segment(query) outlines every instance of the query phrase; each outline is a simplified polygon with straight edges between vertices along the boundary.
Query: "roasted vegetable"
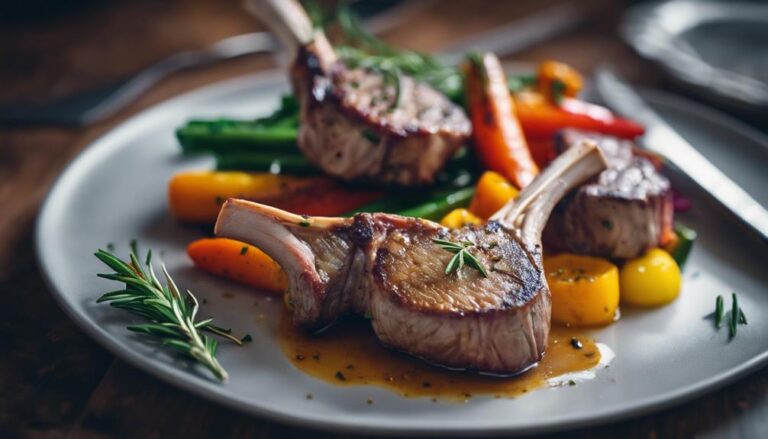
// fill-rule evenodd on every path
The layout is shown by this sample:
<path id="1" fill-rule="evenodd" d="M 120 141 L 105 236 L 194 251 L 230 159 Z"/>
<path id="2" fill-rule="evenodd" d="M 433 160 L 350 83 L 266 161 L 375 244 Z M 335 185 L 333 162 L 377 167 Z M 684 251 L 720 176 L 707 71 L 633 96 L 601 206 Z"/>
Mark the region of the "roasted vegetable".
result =
<path id="1" fill-rule="evenodd" d="M 476 192 L 471 201 L 469 209 L 473 214 L 482 219 L 486 220 L 496 212 L 510 200 L 514 198 L 518 195 L 518 190 L 506 179 L 501 175 L 492 171 L 486 171 L 481 177 L 476 186 Z"/>
<path id="2" fill-rule="evenodd" d="M 318 169 L 312 166 L 306 158 L 300 155 L 267 153 L 239 152 L 234 152 L 225 154 L 216 154 L 216 169 L 224 171 L 233 171 L 268 172 L 274 174 L 299 175 L 300 176 L 313 175 L 317 175 L 321 173 Z"/>
<path id="3" fill-rule="evenodd" d="M 554 61 L 546 61 L 539 64 L 537 75 L 537 87 L 542 94 L 548 97 L 551 102 L 559 105 L 563 97 L 576 97 L 581 90 L 583 85 L 583 81 L 581 75 L 573 68 L 565 63 Z"/>
<path id="4" fill-rule="evenodd" d="M 279 126 L 267 127 L 256 122 L 221 119 L 210 121 L 191 121 L 177 130 L 176 135 L 185 153 L 193 153 L 206 152 L 221 153 L 250 151 L 288 153 L 299 153 L 296 145 L 297 137 L 297 126 Z"/>
<path id="5" fill-rule="evenodd" d="M 181 221 L 195 223 L 214 223 L 222 203 L 229 198 L 234 197 L 255 200 L 268 200 L 313 184 L 313 180 L 303 180 L 298 178 L 266 174 L 254 174 L 239 172 L 224 172 L 197 171 L 177 174 L 170 180 L 168 191 L 170 209 L 174 216 Z"/>
<path id="6" fill-rule="evenodd" d="M 569 325 L 586 326 L 605 325 L 615 320 L 619 302 L 619 269 L 608 260 L 587 256 L 571 254 L 561 254 L 544 258 L 545 273 L 552 297 L 552 320 L 556 323 Z"/>
<path id="7" fill-rule="evenodd" d="M 272 205 L 301 214 L 316 215 L 340 215 L 381 197 L 381 192 L 348 189 L 325 177 L 301 178 L 264 173 L 218 172 L 202 171 L 177 174 L 169 183 L 169 203 L 171 211 L 178 220 L 191 223 L 210 224 L 216 220 L 221 204 L 229 198 L 241 198 Z"/>
<path id="8" fill-rule="evenodd" d="M 355 189 L 340 185 L 334 181 L 326 178 L 316 179 L 316 183 L 308 187 L 303 188 L 289 195 L 269 200 L 265 203 L 294 213 L 314 216 L 339 216 L 380 199 L 385 195 L 379 191 Z"/>
<path id="9" fill-rule="evenodd" d="M 287 287 L 287 277 L 278 264 L 263 252 L 257 248 L 234 240 L 222 238 L 207 238 L 194 241 L 187 247 L 187 252 L 197 268 L 212 274 L 226 278 L 259 289 L 274 292 L 283 292 Z"/>
<path id="10" fill-rule="evenodd" d="M 460 228 L 466 225 L 474 224 L 472 225 L 480 224 L 484 221 L 465 208 L 457 208 L 450 212 L 441 219 L 440 223 L 444 226 L 454 229 Z"/>
<path id="11" fill-rule="evenodd" d="M 664 247 L 677 263 L 681 270 L 682 270 L 687 260 L 697 236 L 696 231 L 681 224 L 677 223 L 674 226 L 674 230 L 676 238 L 669 246 Z"/>
<path id="12" fill-rule="evenodd" d="M 431 200 L 425 203 L 397 212 L 398 215 L 427 219 L 437 221 L 449 212 L 459 207 L 463 207 L 467 206 L 475 191 L 475 188 L 465 188 L 460 190 L 441 191 Z"/>
<path id="13" fill-rule="evenodd" d="M 644 133 L 644 127 L 632 121 L 615 116 L 611 111 L 603 107 L 572 98 L 563 97 L 559 104 L 555 104 L 549 101 L 547 97 L 536 91 L 523 91 L 515 95 L 516 113 L 525 134 L 530 139 L 552 139 L 556 132 L 564 128 L 569 127 L 602 133 L 624 138 L 632 139 Z"/>
<path id="14" fill-rule="evenodd" d="M 471 55 L 465 65 L 465 84 L 466 100 L 473 127 L 473 135 L 476 152 L 485 168 L 498 172 L 520 188 L 524 187 L 537 175 L 539 170 L 532 158 L 522 129 L 516 115 L 515 105 L 509 90 L 506 77 L 499 61 L 493 54 Z"/>
<path id="15" fill-rule="evenodd" d="M 657 248 L 650 250 L 640 257 L 626 262 L 622 268 L 620 276 L 621 290 L 621 299 L 623 303 L 642 306 L 658 306 L 671 302 L 679 295 L 681 283 L 681 275 L 679 266 L 667 251 Z"/>

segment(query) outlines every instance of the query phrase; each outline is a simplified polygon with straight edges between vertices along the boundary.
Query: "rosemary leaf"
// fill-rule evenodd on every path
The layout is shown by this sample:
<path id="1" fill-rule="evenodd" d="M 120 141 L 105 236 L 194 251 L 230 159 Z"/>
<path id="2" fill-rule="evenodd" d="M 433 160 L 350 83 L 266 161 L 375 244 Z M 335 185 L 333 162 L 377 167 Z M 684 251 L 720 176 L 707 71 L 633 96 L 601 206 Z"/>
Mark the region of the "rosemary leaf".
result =
<path id="1" fill-rule="evenodd" d="M 715 327 L 719 329 L 721 327 L 724 314 L 724 301 L 722 295 L 718 295 L 716 299 L 716 307 L 714 319 L 715 319 Z"/>
<path id="2" fill-rule="evenodd" d="M 454 254 L 448 263 L 445 270 L 445 274 L 450 274 L 454 272 L 459 273 L 465 265 L 477 270 L 485 277 L 487 277 L 487 271 L 483 264 L 468 250 L 476 245 L 470 241 L 455 242 L 443 239 L 433 238 L 432 241 L 444 250 Z"/>
<path id="3" fill-rule="evenodd" d="M 748 324 L 747 319 L 743 311 L 744 310 L 740 308 L 739 311 L 739 324 L 747 325 Z"/>
<path id="4" fill-rule="evenodd" d="M 729 338 L 733 339 L 732 338 L 736 336 L 739 316 L 739 310 L 738 301 L 735 293 L 732 293 L 732 307 L 730 315 L 729 326 Z"/>

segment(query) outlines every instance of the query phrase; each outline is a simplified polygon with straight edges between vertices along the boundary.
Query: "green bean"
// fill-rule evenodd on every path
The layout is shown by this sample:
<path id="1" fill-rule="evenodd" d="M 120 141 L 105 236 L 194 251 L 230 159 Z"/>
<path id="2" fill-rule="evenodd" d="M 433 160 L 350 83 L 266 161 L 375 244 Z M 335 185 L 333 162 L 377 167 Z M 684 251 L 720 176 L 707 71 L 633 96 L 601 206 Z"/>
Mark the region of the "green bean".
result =
<path id="1" fill-rule="evenodd" d="M 677 223 L 674 226 L 674 230 L 677 236 L 678 241 L 675 247 L 671 252 L 671 255 L 681 269 L 682 269 L 692 249 L 693 244 L 697 237 L 697 233 L 693 230 L 681 224 Z"/>
<path id="2" fill-rule="evenodd" d="M 218 120 L 216 121 L 192 121 L 177 130 L 176 135 L 185 153 L 196 153 L 205 152 L 222 153 L 252 151 L 266 152 L 299 153 L 296 144 L 298 128 L 287 125 L 277 125 L 268 127 L 252 122 L 228 120 Z"/>
<path id="3" fill-rule="evenodd" d="M 236 170 L 258 172 L 270 172 L 276 174 L 303 175 L 311 175 L 318 174 L 318 170 L 311 165 L 307 159 L 299 155 L 286 155 L 251 153 L 230 153 L 216 156 L 216 166 L 218 170 Z"/>
<path id="4" fill-rule="evenodd" d="M 464 207 L 468 205 L 475 191 L 474 187 L 470 187 L 449 192 L 443 192 L 430 201 L 426 203 L 398 212 L 398 214 L 404 216 L 415 217 L 433 220 L 438 220 L 455 208 Z"/>

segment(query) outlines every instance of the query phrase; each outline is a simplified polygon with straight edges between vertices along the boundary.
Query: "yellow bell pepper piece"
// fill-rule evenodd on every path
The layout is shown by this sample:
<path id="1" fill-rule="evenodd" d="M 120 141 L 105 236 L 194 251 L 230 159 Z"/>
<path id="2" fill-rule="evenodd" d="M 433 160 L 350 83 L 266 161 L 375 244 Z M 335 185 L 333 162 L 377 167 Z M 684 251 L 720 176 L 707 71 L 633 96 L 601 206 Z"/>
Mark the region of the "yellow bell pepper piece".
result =
<path id="1" fill-rule="evenodd" d="M 483 221 L 468 210 L 464 208 L 457 208 L 445 215 L 440 222 L 444 226 L 454 229 L 463 227 L 464 225 L 475 224 L 482 224 Z"/>
<path id="2" fill-rule="evenodd" d="M 518 191 L 508 180 L 498 173 L 491 171 L 486 171 L 479 180 L 476 186 L 476 191 L 470 203 L 469 211 L 481 219 L 486 220 L 501 208 L 510 200 L 518 196 Z"/>
<path id="3" fill-rule="evenodd" d="M 578 71 L 569 65 L 561 62 L 553 61 L 546 61 L 539 64 L 537 75 L 537 84 L 538 88 L 541 93 L 557 103 L 556 95 L 559 93 L 561 96 L 572 97 L 576 97 L 583 87 L 583 80 Z"/>
<path id="4" fill-rule="evenodd" d="M 272 196 L 276 196 L 286 191 L 286 187 L 305 184 L 298 178 L 264 173 L 197 171 L 177 174 L 170 180 L 168 191 L 170 209 L 174 216 L 183 222 L 198 223 L 213 223 L 216 219 L 221 206 L 227 199 L 233 197 L 249 199 L 267 199 Z"/>
<path id="5" fill-rule="evenodd" d="M 681 274 L 679 266 L 669 253 L 661 249 L 655 248 L 650 250 L 640 257 L 626 262 L 622 268 L 620 276 L 621 294 L 622 303 L 641 306 L 658 306 L 666 304 L 674 300 L 679 295 L 681 284 Z"/>
<path id="6" fill-rule="evenodd" d="M 544 258 L 545 275 L 551 292 L 552 300 L 552 321 L 561 324 L 581 326 L 591 326 L 608 324 L 615 320 L 619 302 L 619 269 L 609 261 L 601 258 L 571 254 L 560 254 Z"/>

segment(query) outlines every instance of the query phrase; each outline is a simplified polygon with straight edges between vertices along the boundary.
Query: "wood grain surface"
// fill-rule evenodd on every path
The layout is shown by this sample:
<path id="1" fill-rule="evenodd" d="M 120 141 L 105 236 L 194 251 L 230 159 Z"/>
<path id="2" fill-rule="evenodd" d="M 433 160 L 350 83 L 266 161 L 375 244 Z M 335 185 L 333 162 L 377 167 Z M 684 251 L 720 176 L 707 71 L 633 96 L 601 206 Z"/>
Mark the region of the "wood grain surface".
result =
<path id="1" fill-rule="evenodd" d="M 159 84 L 113 118 L 81 129 L 0 126 L 0 310 L 0 437 L 57 438 L 284 437 L 342 438 L 351 436 L 305 430 L 243 415 L 176 389 L 114 358 L 75 327 L 59 308 L 42 280 L 33 252 L 33 229 L 39 206 L 56 177 L 84 146 L 137 112 L 166 99 L 201 86 L 274 66 L 269 56 L 255 56 L 175 75 Z M 224 37 L 260 29 L 259 25 L 241 10 L 239 1 L 167 0 L 142 0 L 118 2 L 80 0 L 76 9 L 57 8 L 43 18 L 29 19 L 35 10 L 17 18 L 0 16 L 0 102 L 42 100 L 113 81 L 163 57 L 185 49 L 201 48 Z M 590 438 L 725 437 L 768 438 L 768 368 L 683 405 L 626 421 L 564 433 L 565 437 Z M 395 44 L 426 50 L 438 49 L 484 29 L 513 20 L 558 1 L 518 1 L 466 0 L 431 2 L 383 34 Z M 615 36 L 616 23 L 624 6 L 621 2 L 599 1 L 580 2 L 594 18 L 585 26 L 520 53 L 515 59 L 534 61 L 557 57 L 587 72 L 600 60 L 611 60 L 633 79 L 663 86 L 653 69 L 630 52 Z M 35 0 L 30 5 L 43 8 L 50 2 Z"/>

